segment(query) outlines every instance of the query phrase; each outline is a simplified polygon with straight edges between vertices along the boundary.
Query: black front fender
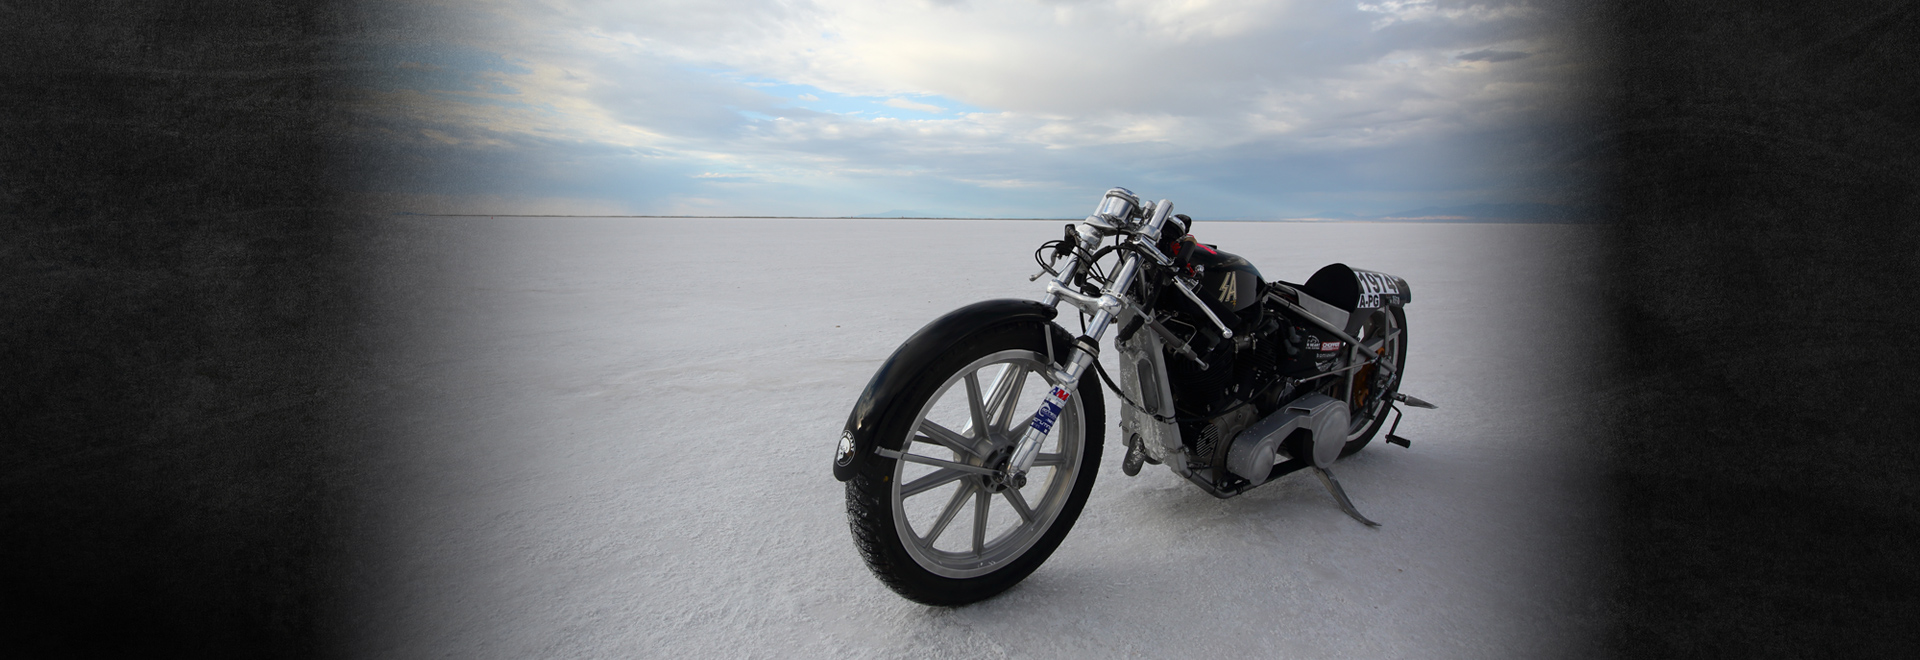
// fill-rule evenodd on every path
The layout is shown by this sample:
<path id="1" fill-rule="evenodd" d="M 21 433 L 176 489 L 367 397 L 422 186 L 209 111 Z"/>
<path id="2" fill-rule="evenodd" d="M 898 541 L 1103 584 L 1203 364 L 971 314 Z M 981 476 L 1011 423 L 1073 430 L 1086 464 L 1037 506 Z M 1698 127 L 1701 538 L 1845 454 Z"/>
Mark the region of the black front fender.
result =
<path id="1" fill-rule="evenodd" d="M 964 338 L 982 330 L 1010 321 L 1029 318 L 1049 322 L 1057 315 L 1056 309 L 1032 300 L 996 299 L 974 303 L 955 310 L 929 323 L 910 337 L 881 365 L 858 398 L 845 426 L 836 451 L 834 466 L 834 477 L 843 482 L 852 478 L 871 454 L 876 442 L 878 418 L 915 380 L 926 367 Z"/>

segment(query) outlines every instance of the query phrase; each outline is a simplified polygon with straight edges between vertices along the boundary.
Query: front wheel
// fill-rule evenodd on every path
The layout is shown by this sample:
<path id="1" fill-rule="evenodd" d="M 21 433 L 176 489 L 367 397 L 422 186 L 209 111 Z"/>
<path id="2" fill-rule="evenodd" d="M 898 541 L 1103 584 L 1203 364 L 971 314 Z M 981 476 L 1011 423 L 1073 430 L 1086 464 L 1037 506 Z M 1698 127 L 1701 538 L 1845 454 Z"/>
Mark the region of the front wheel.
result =
<path id="1" fill-rule="evenodd" d="M 846 486 L 847 506 L 854 539 L 869 567 L 882 582 L 909 599 L 932 605 L 959 605 L 991 597 L 1024 579 L 1056 549 L 1079 516 L 1093 485 L 1101 456 L 1103 406 L 1098 384 L 1084 377 L 1068 398 L 1022 485 L 1007 484 L 971 468 L 988 468 L 1006 461 L 1045 394 L 1058 385 L 1047 366 L 1046 332 L 1057 334 L 1055 357 L 1063 363 L 1068 356 L 1066 334 L 1050 323 L 1012 322 L 976 332 L 920 368 L 919 377 L 893 407 L 879 414 L 879 445 L 900 458 L 874 455 Z"/>

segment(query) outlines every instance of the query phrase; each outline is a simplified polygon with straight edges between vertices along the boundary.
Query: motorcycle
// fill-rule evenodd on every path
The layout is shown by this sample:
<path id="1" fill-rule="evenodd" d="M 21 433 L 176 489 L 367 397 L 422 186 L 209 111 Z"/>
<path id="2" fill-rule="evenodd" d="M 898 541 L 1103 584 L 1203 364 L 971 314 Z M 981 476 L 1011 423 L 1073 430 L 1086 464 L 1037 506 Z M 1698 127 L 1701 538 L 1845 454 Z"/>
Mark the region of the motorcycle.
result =
<path id="1" fill-rule="evenodd" d="M 846 484 L 847 511 L 855 544 L 873 573 L 896 593 L 925 604 L 958 605 L 994 596 L 1029 576 L 1057 548 L 1078 518 L 1094 483 L 1107 427 L 1102 382 L 1121 399 L 1122 472 L 1133 477 L 1147 464 L 1163 465 L 1208 493 L 1226 499 L 1310 467 L 1344 512 L 1368 526 L 1379 526 L 1357 511 L 1330 469 L 1334 461 L 1363 449 L 1394 414 L 1387 442 L 1410 446 L 1396 431 L 1402 414 L 1396 404 L 1432 409 L 1434 405 L 1398 392 L 1407 359 L 1406 280 L 1337 263 L 1322 268 L 1301 284 L 1264 280 L 1251 262 L 1193 238 L 1191 217 L 1173 214 L 1169 200 L 1146 201 L 1123 187 L 1105 192 L 1095 212 L 1034 252 L 1035 261 L 1049 279 L 1043 300 L 991 299 L 956 309 L 918 330 L 883 363 L 858 398 L 835 448 L 834 476 Z M 1099 362 L 1102 338 L 1114 327 L 1118 384 Z M 1076 336 L 1055 322 L 1062 302 L 1076 309 L 1083 331 Z"/>

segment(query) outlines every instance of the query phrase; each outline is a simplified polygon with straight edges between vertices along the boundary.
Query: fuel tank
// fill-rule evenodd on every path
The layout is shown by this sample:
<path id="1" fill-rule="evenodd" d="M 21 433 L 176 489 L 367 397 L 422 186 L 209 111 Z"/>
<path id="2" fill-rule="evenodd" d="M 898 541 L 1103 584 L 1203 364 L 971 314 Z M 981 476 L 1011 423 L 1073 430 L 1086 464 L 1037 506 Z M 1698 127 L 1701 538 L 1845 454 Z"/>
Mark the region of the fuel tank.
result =
<path id="1" fill-rule="evenodd" d="M 1199 277 L 1200 284 L 1196 292 L 1223 321 L 1231 325 L 1237 325 L 1231 316 L 1242 322 L 1257 321 L 1260 310 L 1260 292 L 1264 290 L 1265 283 L 1256 267 L 1244 258 L 1192 240 L 1190 235 L 1175 243 L 1174 259 Z"/>

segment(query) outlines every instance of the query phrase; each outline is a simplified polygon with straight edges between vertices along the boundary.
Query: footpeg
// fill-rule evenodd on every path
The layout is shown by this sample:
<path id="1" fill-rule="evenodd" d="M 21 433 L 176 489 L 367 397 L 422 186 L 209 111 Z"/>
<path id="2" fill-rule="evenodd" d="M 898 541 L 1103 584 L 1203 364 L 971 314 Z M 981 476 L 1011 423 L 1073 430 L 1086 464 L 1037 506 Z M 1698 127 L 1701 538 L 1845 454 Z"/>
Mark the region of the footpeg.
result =
<path id="1" fill-rule="evenodd" d="M 1404 448 L 1410 448 L 1411 444 L 1409 440 L 1396 434 L 1398 425 L 1403 417 L 1402 411 L 1396 406 L 1389 404 L 1391 412 L 1395 415 L 1393 424 L 1388 430 L 1386 437 L 1386 441 L 1390 444 L 1398 445 Z"/>
<path id="2" fill-rule="evenodd" d="M 1414 407 L 1429 409 L 1437 409 L 1436 405 L 1412 396 L 1397 392 L 1393 396 L 1394 400 L 1405 403 Z"/>
<path id="3" fill-rule="evenodd" d="M 1330 470 L 1323 468 L 1315 468 L 1316 474 L 1335 499 L 1344 512 L 1358 521 L 1370 527 L 1381 527 L 1379 523 L 1370 520 L 1359 513 Z"/>
<path id="4" fill-rule="evenodd" d="M 1160 464 L 1159 462 L 1147 455 L 1144 449 L 1141 436 L 1134 434 L 1129 438 L 1127 452 L 1123 460 L 1122 467 L 1123 473 L 1130 477 L 1138 475 L 1144 463 Z"/>

